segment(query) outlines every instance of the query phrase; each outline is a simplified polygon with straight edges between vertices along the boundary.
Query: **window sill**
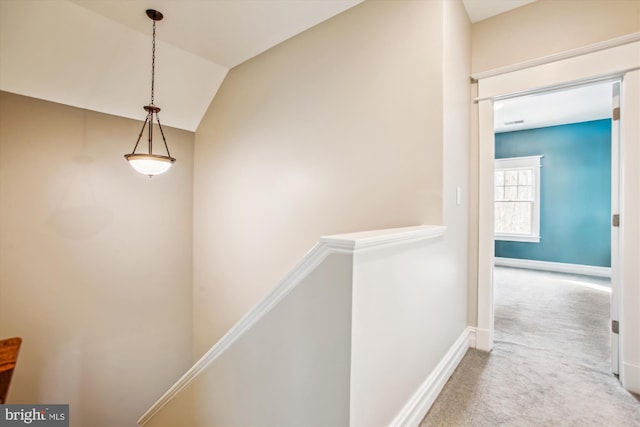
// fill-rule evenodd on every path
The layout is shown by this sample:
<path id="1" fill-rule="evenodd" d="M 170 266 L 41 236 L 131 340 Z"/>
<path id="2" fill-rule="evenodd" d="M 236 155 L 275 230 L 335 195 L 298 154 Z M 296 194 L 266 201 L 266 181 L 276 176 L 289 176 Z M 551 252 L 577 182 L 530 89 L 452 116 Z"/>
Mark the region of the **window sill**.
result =
<path id="1" fill-rule="evenodd" d="M 504 241 L 524 242 L 533 243 L 540 243 L 540 236 L 532 235 L 528 235 L 506 234 L 495 234 L 495 240 Z"/>

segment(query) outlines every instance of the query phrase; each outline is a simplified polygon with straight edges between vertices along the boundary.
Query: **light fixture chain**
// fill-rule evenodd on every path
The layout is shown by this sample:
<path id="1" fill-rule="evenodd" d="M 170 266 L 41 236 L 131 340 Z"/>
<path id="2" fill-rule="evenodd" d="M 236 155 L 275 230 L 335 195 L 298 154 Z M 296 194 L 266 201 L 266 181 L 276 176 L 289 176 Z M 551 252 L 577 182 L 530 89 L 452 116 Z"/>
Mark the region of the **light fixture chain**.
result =
<path id="1" fill-rule="evenodd" d="M 156 40 L 156 22 L 163 19 L 162 13 L 152 9 L 147 9 L 146 14 L 153 21 L 151 71 L 151 100 L 150 104 L 143 107 L 147 112 L 147 116 L 140 132 L 132 153 L 124 155 L 126 159 L 135 170 L 150 177 L 166 172 L 177 159 L 171 157 L 166 139 L 158 115 L 160 109 L 154 105 L 155 91 L 155 62 Z M 167 155 L 153 154 L 153 141 L 154 115 L 161 134 Z M 139 144 L 146 127 L 148 130 L 148 153 L 136 153 Z"/>
<path id="2" fill-rule="evenodd" d="M 152 69 L 151 84 L 151 105 L 154 105 L 154 94 L 155 72 L 155 47 L 156 41 L 155 43 L 156 37 L 156 22 L 154 19 L 153 23 L 152 46 L 152 66 L 151 71 Z"/>

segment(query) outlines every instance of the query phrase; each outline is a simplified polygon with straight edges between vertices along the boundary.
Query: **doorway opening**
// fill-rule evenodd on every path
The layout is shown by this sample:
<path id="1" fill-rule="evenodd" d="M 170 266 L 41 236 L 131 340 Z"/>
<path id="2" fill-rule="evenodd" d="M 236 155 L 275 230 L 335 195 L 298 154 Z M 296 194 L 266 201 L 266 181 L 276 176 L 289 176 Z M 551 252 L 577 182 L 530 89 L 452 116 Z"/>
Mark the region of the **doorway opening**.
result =
<path id="1" fill-rule="evenodd" d="M 514 332 L 513 326 L 519 324 L 517 311 L 506 309 L 511 305 L 518 305 L 520 289 L 524 298 L 522 315 L 535 304 L 549 304 L 547 327 L 563 323 L 565 314 L 584 323 L 572 325 L 578 338 L 588 336 L 596 360 L 601 360 L 603 352 L 610 357 L 612 373 L 618 374 L 618 343 L 616 334 L 608 335 L 609 319 L 617 321 L 617 229 L 611 225 L 611 217 L 619 211 L 619 158 L 618 122 L 613 116 L 619 93 L 619 80 L 613 79 L 574 87 L 500 99 L 493 103 L 495 145 L 494 198 L 494 245 L 495 257 L 494 284 L 496 339 Z M 592 344 L 604 340 L 604 346 Z"/>

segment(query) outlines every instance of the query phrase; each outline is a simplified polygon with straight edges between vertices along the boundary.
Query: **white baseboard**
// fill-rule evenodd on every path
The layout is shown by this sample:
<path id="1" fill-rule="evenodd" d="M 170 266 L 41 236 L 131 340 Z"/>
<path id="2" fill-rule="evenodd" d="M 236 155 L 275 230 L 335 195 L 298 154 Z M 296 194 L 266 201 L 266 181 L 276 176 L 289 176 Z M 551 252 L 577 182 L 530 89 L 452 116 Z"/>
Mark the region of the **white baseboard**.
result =
<path id="1" fill-rule="evenodd" d="M 621 378 L 623 387 L 627 390 L 635 393 L 640 395 L 640 367 L 629 363 L 624 362 L 622 365 L 622 371 L 620 377 Z"/>
<path id="2" fill-rule="evenodd" d="M 509 258 L 495 257 L 495 265 L 500 266 L 549 271 L 565 273 L 601 277 L 611 277 L 611 268 L 574 264 L 552 262 L 532 260 Z"/>
<path id="3" fill-rule="evenodd" d="M 472 333 L 475 336 L 474 328 L 468 327 L 465 330 L 450 348 L 435 368 L 410 399 L 395 418 L 390 425 L 394 427 L 418 426 L 442 390 L 444 386 L 468 350 Z"/>
<path id="4" fill-rule="evenodd" d="M 476 348 L 477 337 L 476 328 L 474 327 L 469 327 L 471 326 L 467 327 L 468 335 L 469 348 Z"/>
<path id="5" fill-rule="evenodd" d="M 491 331 L 481 328 L 475 328 L 475 348 L 482 351 L 489 352 L 493 349 L 493 337 Z"/>

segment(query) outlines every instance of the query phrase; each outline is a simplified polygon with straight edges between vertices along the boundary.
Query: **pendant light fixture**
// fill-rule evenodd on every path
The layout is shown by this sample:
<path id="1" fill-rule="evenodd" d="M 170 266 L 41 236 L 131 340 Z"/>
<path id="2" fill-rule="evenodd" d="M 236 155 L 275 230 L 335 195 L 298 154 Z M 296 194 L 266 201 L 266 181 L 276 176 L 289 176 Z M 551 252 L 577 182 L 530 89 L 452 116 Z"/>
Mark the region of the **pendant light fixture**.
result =
<path id="1" fill-rule="evenodd" d="M 150 104 L 143 107 L 147 114 L 145 121 L 139 135 L 136 143 L 132 152 L 124 156 L 133 168 L 137 171 L 150 177 L 166 172 L 177 159 L 171 157 L 158 114 L 161 109 L 154 105 L 155 62 L 156 22 L 163 19 L 163 14 L 150 8 L 146 13 L 153 22 L 152 49 L 151 80 L 151 100 Z M 156 121 L 166 150 L 166 155 L 162 155 L 153 153 L 153 135 L 154 121 Z M 148 124 L 148 153 L 136 153 L 140 140 Z"/>

